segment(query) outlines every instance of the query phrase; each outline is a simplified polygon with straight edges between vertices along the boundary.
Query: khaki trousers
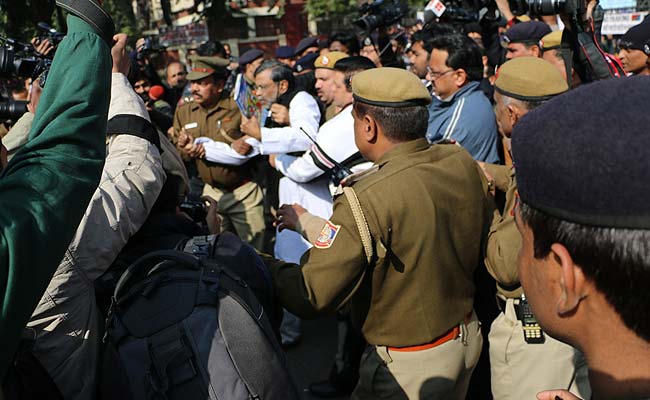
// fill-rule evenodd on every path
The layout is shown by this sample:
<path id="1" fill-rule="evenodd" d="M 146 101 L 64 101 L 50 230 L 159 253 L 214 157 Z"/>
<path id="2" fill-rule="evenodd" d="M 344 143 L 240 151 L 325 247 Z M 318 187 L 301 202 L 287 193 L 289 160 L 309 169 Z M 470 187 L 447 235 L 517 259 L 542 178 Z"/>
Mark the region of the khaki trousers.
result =
<path id="1" fill-rule="evenodd" d="M 457 338 L 430 349 L 411 352 L 393 351 L 384 346 L 368 346 L 361 359 L 359 382 L 350 399 L 354 400 L 377 399 L 438 399 L 442 400 L 465 399 L 471 375 L 478 361 L 483 343 L 478 320 L 474 313 L 469 322 L 460 324 L 461 336 Z"/>
<path id="2" fill-rule="evenodd" d="M 247 242 L 259 251 L 263 251 L 264 243 L 265 224 L 263 210 L 263 191 L 256 182 L 248 182 L 237 188 L 233 191 L 225 191 L 215 188 L 206 183 L 203 190 L 203 195 L 210 196 L 218 202 L 218 213 L 223 217 L 222 226 L 222 231 L 231 231 L 235 233 L 243 240 Z"/>
<path id="3" fill-rule="evenodd" d="M 489 350 L 491 369 L 491 383 L 493 398 L 497 400 L 512 400 L 535 399 L 538 392 L 551 389 L 565 389 L 582 398 L 591 398 L 591 392 L 588 380 L 587 363 L 580 351 L 545 334 L 545 342 L 541 344 L 529 344 L 525 342 L 521 322 L 517 319 L 513 299 L 508 299 L 506 303 L 505 312 L 500 314 L 492 323 L 489 335 Z"/>

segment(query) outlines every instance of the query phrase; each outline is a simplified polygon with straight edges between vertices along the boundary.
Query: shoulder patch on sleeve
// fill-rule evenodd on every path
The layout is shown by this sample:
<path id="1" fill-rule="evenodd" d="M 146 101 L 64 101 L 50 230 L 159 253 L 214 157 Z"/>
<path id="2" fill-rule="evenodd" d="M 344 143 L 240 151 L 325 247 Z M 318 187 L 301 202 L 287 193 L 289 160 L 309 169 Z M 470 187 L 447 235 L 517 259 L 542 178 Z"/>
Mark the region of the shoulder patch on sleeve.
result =
<path id="1" fill-rule="evenodd" d="M 314 243 L 314 247 L 322 249 L 326 249 L 330 247 L 333 243 L 341 226 L 333 224 L 328 220 L 325 225 L 321 231 L 318 237 Z"/>

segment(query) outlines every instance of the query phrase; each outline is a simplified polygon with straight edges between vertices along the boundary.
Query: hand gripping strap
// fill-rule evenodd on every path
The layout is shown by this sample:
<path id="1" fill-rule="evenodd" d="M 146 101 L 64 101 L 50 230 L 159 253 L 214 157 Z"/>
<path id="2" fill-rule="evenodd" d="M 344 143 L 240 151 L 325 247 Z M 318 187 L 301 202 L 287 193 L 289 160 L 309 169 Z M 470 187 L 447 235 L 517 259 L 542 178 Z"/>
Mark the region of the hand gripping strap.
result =
<path id="1" fill-rule="evenodd" d="M 343 190 L 349 203 L 362 241 L 367 262 L 370 263 L 374 254 L 373 250 L 372 239 L 367 222 L 367 221 L 356 194 L 352 187 L 344 187 Z"/>

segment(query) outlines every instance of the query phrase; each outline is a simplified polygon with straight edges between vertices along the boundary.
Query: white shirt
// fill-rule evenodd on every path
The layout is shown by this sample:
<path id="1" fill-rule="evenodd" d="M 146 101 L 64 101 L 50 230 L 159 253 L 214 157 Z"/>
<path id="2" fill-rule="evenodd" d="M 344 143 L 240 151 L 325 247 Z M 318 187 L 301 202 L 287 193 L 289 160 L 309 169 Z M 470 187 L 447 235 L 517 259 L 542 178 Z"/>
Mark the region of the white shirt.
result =
<path id="1" fill-rule="evenodd" d="M 251 138 L 245 140 L 254 148 L 247 154 L 241 155 L 231 148 L 229 144 L 218 142 L 206 137 L 195 138 L 195 144 L 203 144 L 206 152 L 205 158 L 207 161 L 230 165 L 241 165 L 258 154 L 286 153 L 307 150 L 313 142 L 300 130 L 301 126 L 312 138 L 316 139 L 321 115 L 316 100 L 306 92 L 302 91 L 296 94 L 289 104 L 289 112 L 290 126 L 275 128 L 261 128 L 262 141 Z"/>

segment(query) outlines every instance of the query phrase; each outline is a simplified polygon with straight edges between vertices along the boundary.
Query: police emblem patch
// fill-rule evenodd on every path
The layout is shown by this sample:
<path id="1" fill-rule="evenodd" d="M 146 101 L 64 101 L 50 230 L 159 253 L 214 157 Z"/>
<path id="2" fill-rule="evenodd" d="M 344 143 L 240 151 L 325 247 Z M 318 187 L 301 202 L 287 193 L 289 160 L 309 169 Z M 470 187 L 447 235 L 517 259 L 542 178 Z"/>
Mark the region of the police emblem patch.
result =
<path id="1" fill-rule="evenodd" d="M 325 249 L 331 247 L 335 239 L 340 228 L 340 225 L 334 225 L 328 220 L 314 243 L 315 248 Z"/>

